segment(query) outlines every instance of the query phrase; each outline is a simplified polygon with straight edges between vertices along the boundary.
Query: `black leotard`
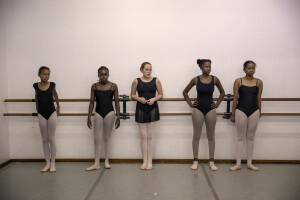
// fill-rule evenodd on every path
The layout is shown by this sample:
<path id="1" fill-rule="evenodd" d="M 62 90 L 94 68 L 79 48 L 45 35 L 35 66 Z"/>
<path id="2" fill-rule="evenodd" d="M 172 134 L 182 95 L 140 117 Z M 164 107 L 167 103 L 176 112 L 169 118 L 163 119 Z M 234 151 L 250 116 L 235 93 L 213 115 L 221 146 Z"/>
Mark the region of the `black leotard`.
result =
<path id="1" fill-rule="evenodd" d="M 34 83 L 33 86 L 36 92 L 37 96 L 38 109 L 38 113 L 42 115 L 46 120 L 48 120 L 52 114 L 52 113 L 56 111 L 54 104 L 53 97 L 53 92 L 55 87 L 55 83 L 54 82 L 50 82 L 50 85 L 48 89 L 44 91 L 40 89 L 39 90 L 38 83 Z"/>
<path id="2" fill-rule="evenodd" d="M 257 97 L 259 88 L 257 87 L 258 80 L 257 78 L 256 86 L 252 86 L 252 87 L 242 85 L 242 77 L 241 79 L 241 85 L 238 91 L 239 92 L 239 96 L 237 108 L 238 109 L 245 113 L 247 116 L 248 117 L 256 111 L 258 110 L 258 104 Z"/>
<path id="3" fill-rule="evenodd" d="M 114 109 L 112 103 L 114 92 L 115 91 L 112 91 L 113 82 L 110 89 L 108 90 L 97 90 L 96 87 L 96 82 L 94 86 L 95 88 L 94 92 L 96 99 L 96 112 L 103 118 L 105 118 L 106 115 L 112 111 L 114 111 Z"/>
<path id="4" fill-rule="evenodd" d="M 137 102 L 136 106 L 135 121 L 139 123 L 148 123 L 156 121 L 158 121 L 160 118 L 158 106 L 158 103 L 156 102 L 155 101 L 153 105 L 144 104 Z M 156 91 L 156 79 L 155 77 L 149 82 L 144 82 L 139 78 L 137 78 L 138 82 L 137 89 L 139 97 L 143 97 L 147 100 L 148 100 L 155 97 Z"/>
<path id="5" fill-rule="evenodd" d="M 196 108 L 202 112 L 204 116 L 210 111 L 215 108 L 211 106 L 213 101 L 214 83 L 214 76 L 212 76 L 212 79 L 210 83 L 206 84 L 202 83 L 200 80 L 199 75 L 197 78 L 197 83 L 196 87 L 197 93 L 197 98 L 198 104 Z"/>

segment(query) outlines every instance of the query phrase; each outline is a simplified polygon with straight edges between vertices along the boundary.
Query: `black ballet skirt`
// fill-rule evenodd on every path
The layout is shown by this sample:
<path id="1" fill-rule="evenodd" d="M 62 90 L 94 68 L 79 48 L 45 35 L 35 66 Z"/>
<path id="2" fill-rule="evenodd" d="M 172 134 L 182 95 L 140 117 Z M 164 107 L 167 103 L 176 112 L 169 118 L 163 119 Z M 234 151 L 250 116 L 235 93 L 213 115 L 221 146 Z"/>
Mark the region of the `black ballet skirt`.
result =
<path id="1" fill-rule="evenodd" d="M 137 102 L 135 116 L 135 121 L 139 123 L 148 123 L 157 121 L 160 119 L 159 110 L 157 102 L 156 102 L 152 105 L 151 106 L 147 104 L 143 104 L 139 102 Z"/>
<path id="2" fill-rule="evenodd" d="M 160 116 L 159 111 L 158 104 L 156 101 L 153 105 L 143 104 L 137 101 L 136 107 L 135 118 L 135 122 L 142 123 L 147 123 L 154 122 L 160 120 Z M 155 97 L 156 91 L 156 78 L 154 78 L 149 82 L 143 82 L 139 77 L 138 80 L 137 90 L 139 95 L 139 97 L 143 97 L 147 100 L 152 98 Z"/>

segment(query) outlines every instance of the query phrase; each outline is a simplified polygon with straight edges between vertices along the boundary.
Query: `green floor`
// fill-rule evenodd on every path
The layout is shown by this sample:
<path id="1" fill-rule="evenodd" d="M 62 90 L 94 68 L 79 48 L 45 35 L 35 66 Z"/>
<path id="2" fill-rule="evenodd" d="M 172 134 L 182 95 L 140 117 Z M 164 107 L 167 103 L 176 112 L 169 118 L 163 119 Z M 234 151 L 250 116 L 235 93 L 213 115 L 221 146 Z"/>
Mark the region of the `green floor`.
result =
<path id="1" fill-rule="evenodd" d="M 182 164 L 154 164 L 154 169 L 147 171 L 139 169 L 140 164 L 112 164 L 112 169 L 107 170 L 102 168 L 96 171 L 86 172 L 85 170 L 91 163 L 82 162 L 78 163 L 57 162 L 57 172 L 53 173 L 40 173 L 40 169 L 43 167 L 44 163 L 11 163 L 0 170 L 0 200 L 53 200 L 80 200 L 89 199 L 94 200 L 98 199 L 105 200 L 190 200 L 198 199 L 207 200 L 295 200 L 300 200 L 300 165 L 294 164 L 258 164 L 256 165 L 261 170 L 257 172 L 249 170 L 244 165 L 241 170 L 233 172 L 227 170 L 232 165 L 224 164 L 218 164 L 219 171 L 211 172 L 207 164 L 201 164 L 197 170 L 191 170 L 190 165 Z"/>

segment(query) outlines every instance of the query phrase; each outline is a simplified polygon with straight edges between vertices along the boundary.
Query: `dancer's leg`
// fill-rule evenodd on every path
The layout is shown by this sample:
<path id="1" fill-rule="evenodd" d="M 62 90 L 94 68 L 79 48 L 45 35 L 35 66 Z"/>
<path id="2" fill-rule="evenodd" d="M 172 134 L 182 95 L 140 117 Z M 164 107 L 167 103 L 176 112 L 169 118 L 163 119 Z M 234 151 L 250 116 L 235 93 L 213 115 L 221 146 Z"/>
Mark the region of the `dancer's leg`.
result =
<path id="1" fill-rule="evenodd" d="M 192 145 L 194 160 L 193 165 L 190 167 L 193 169 L 197 169 L 198 167 L 198 159 L 199 143 L 201 135 L 203 123 L 204 121 L 204 116 L 202 112 L 195 108 L 193 108 L 192 111 L 193 132 L 193 136 Z"/>
<path id="2" fill-rule="evenodd" d="M 105 157 L 105 168 L 111 168 L 110 163 L 109 165 L 109 161 L 111 146 L 111 136 L 112 130 L 115 120 L 115 113 L 116 112 L 112 111 L 110 113 L 105 116 L 104 121 L 104 126 L 103 133 L 104 139 Z"/>

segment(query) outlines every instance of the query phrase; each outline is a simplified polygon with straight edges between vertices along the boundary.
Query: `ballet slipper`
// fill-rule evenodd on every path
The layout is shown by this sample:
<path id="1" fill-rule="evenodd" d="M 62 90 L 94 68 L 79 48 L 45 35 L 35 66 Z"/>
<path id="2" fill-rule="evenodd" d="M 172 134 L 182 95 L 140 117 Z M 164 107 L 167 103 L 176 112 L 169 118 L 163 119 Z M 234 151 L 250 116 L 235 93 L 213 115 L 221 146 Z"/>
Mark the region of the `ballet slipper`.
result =
<path id="1" fill-rule="evenodd" d="M 247 168 L 252 170 L 255 171 L 259 171 L 259 169 L 251 164 L 247 164 Z"/>
<path id="2" fill-rule="evenodd" d="M 198 161 L 194 161 L 191 167 L 192 170 L 197 170 L 198 168 Z"/>
<path id="3" fill-rule="evenodd" d="M 218 168 L 215 166 L 214 162 L 209 162 L 210 168 L 212 171 L 217 171 Z"/>
<path id="4" fill-rule="evenodd" d="M 148 162 L 146 166 L 146 170 L 152 170 L 153 169 L 152 162 Z"/>
<path id="5" fill-rule="evenodd" d="M 50 169 L 50 171 L 51 173 L 56 172 L 56 167 L 55 166 L 51 166 Z"/>
<path id="6" fill-rule="evenodd" d="M 241 169 L 241 165 L 236 165 L 230 168 L 228 169 L 231 171 L 235 171 Z"/>
<path id="7" fill-rule="evenodd" d="M 51 164 L 47 165 L 40 171 L 42 172 L 46 172 L 50 169 L 50 165 Z"/>
<path id="8" fill-rule="evenodd" d="M 97 165 L 96 164 L 92 165 L 92 166 L 87 168 L 86 171 L 89 171 L 96 170 L 100 169 L 100 165 Z"/>
<path id="9" fill-rule="evenodd" d="M 145 163 L 143 163 L 140 167 L 141 170 L 145 170 L 147 165 L 146 161 Z"/>
<path id="10" fill-rule="evenodd" d="M 110 162 L 105 162 L 105 167 L 106 169 L 110 169 L 111 167 L 112 166 L 108 163 Z"/>

